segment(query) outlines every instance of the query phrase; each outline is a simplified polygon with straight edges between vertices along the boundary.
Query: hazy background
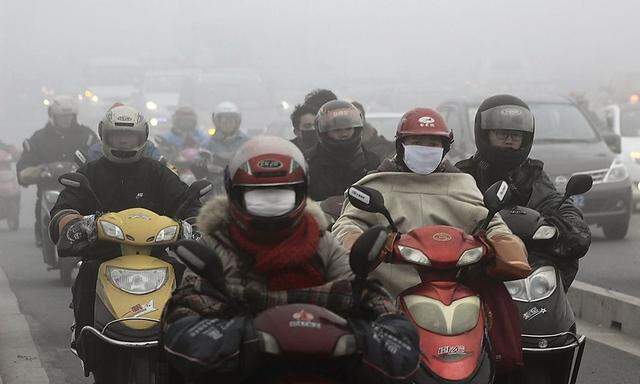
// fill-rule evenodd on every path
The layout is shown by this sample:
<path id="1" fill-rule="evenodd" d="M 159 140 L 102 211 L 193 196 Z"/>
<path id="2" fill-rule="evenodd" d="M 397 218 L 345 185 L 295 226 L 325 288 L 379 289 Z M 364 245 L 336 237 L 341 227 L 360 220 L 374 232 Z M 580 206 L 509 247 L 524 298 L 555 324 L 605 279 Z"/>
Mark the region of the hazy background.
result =
<path id="1" fill-rule="evenodd" d="M 327 0 L 321 1 L 301 0 L 267 1 L 245 0 L 213 1 L 175 0 L 121 0 L 99 1 L 61 0 L 0 0 L 0 138 L 16 143 L 44 124 L 43 87 L 56 92 L 76 94 L 85 88 L 83 73 L 89 59 L 100 58 L 128 58 L 138 60 L 144 70 L 163 68 L 197 68 L 211 71 L 217 68 L 248 68 L 260 74 L 274 98 L 297 104 L 309 88 L 332 87 L 340 96 L 363 100 L 371 110 L 402 112 L 414 105 L 432 106 L 447 97 L 521 89 L 564 94 L 571 92 L 602 93 L 615 79 L 637 70 L 640 59 L 640 6 L 637 1 L 609 1 L 547 0 L 529 1 Z"/>

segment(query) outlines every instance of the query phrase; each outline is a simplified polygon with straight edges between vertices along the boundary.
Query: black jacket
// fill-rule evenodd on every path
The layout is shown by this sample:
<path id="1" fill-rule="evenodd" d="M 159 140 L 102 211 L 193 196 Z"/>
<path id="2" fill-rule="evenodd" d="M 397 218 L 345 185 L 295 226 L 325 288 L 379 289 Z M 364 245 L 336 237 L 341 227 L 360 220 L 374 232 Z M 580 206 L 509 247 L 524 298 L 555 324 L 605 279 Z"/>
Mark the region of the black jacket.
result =
<path id="1" fill-rule="evenodd" d="M 134 207 L 146 208 L 158 214 L 171 217 L 175 215 L 177 209 L 186 198 L 185 193 L 188 186 L 180 180 L 178 176 L 158 161 L 143 157 L 137 162 L 130 164 L 116 164 L 103 157 L 82 167 L 77 171 L 87 177 L 93 190 L 102 204 L 104 212 L 115 212 Z M 99 206 L 88 191 L 67 187 L 61 193 L 51 213 L 51 218 L 62 209 L 73 209 L 84 215 L 89 215 L 99 211 Z M 185 211 L 180 218 L 195 217 L 201 205 L 197 199 Z"/>
<path id="2" fill-rule="evenodd" d="M 347 159 L 341 159 L 336 157 L 317 144 L 306 154 L 309 167 L 309 195 L 313 200 L 320 201 L 332 196 L 342 196 L 348 187 L 362 178 L 370 171 L 374 170 L 379 166 L 380 162 L 378 156 L 364 148 L 351 158 Z"/>
<path id="3" fill-rule="evenodd" d="M 546 255 L 550 256 L 561 271 L 565 289 L 569 288 L 577 273 L 579 264 L 578 259 L 584 256 L 588 251 L 591 241 L 591 234 L 588 226 L 583 217 L 582 212 L 569 200 L 560 205 L 563 195 L 559 193 L 543 169 L 544 162 L 533 159 L 527 159 L 520 167 L 506 175 L 501 175 L 497 172 L 493 172 L 489 164 L 476 156 L 460 161 L 456 165 L 460 170 L 473 176 L 477 183 L 479 189 L 483 192 L 496 181 L 505 180 L 510 186 L 515 204 L 536 210 L 549 222 L 558 228 L 560 235 L 558 239 L 544 250 Z M 534 253 L 530 252 L 530 258 Z"/>
<path id="4" fill-rule="evenodd" d="M 76 125 L 72 127 L 64 133 L 59 131 L 49 122 L 45 127 L 35 132 L 29 139 L 25 140 L 24 146 L 24 150 L 16 165 L 16 169 L 18 173 L 28 167 L 36 166 L 53 162 L 63 161 L 74 162 L 74 154 L 76 150 L 80 150 L 84 154 L 88 153 L 88 150 L 91 145 L 98 141 L 97 135 L 89 128 L 83 125 Z"/>

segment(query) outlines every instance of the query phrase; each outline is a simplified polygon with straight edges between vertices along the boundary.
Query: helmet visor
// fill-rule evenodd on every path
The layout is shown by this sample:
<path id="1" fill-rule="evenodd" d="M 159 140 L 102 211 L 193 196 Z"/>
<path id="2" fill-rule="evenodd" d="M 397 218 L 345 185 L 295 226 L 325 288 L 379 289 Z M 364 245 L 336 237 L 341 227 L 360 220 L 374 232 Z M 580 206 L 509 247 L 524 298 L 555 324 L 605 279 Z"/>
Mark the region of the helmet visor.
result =
<path id="1" fill-rule="evenodd" d="M 501 106 L 497 106 L 481 112 L 481 129 L 486 130 L 499 130 L 518 131 L 528 133 L 533 133 L 534 129 L 534 118 L 532 113 L 528 110 L 520 106 L 510 105 L 503 105 Z"/>
<path id="2" fill-rule="evenodd" d="M 142 132 L 130 130 L 107 130 L 104 134 L 104 140 L 108 146 L 115 150 L 121 150 L 125 151 L 130 150 L 135 150 L 144 144 L 146 140 L 145 134 Z"/>
<path id="3" fill-rule="evenodd" d="M 337 108 L 329 110 L 324 113 L 320 112 L 318 119 L 318 129 L 319 133 L 325 133 L 331 131 L 350 128 L 356 128 L 364 126 L 360 112 L 354 107 Z"/>

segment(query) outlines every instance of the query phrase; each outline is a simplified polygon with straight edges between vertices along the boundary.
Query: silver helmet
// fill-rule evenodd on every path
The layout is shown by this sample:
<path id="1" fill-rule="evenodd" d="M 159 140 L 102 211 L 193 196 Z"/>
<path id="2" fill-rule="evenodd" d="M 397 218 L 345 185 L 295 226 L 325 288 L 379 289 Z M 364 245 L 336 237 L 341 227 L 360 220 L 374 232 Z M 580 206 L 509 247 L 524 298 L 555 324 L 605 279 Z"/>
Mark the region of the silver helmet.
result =
<path id="1" fill-rule="evenodd" d="M 116 163 L 130 163 L 138 161 L 142 156 L 146 145 L 149 132 L 149 126 L 143 115 L 134 108 L 127 106 L 117 106 L 108 110 L 98 127 L 98 132 L 102 142 L 102 150 L 105 157 L 109 160 Z"/>

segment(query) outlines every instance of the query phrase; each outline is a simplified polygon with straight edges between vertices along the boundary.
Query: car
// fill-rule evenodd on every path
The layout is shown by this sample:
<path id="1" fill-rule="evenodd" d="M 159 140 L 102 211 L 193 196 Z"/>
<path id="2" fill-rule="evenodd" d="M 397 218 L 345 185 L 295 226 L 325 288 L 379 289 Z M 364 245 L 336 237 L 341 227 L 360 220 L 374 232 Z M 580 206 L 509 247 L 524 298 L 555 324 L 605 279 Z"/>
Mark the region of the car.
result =
<path id="1" fill-rule="evenodd" d="M 629 171 L 632 184 L 634 211 L 640 211 L 640 105 L 637 94 L 635 98 L 632 97 L 628 103 L 610 105 L 604 108 L 601 113 L 604 121 L 608 129 L 621 136 L 621 159 Z"/>
<path id="2" fill-rule="evenodd" d="M 390 141 L 394 141 L 396 132 L 397 126 L 403 114 L 402 113 L 388 112 L 379 112 L 375 113 L 366 113 L 366 121 L 374 127 L 378 132 L 378 134 L 382 135 L 386 139 Z"/>
<path id="3" fill-rule="evenodd" d="M 575 174 L 590 174 L 594 181 L 593 188 L 587 193 L 574 198 L 575 204 L 582 209 L 585 218 L 588 223 L 602 227 L 605 236 L 610 239 L 621 239 L 626 236 L 632 211 L 631 200 L 632 193 L 629 173 L 623 162 L 614 150 L 619 153 L 620 137 L 612 134 L 608 135 L 598 132 L 591 116 L 568 98 L 557 96 L 539 96 L 524 99 L 530 107 L 536 120 L 536 132 L 531 157 L 541 160 L 545 163 L 544 169 L 559 191 L 563 192 L 569 178 Z M 450 160 L 454 162 L 471 156 L 475 153 L 474 130 L 474 121 L 480 99 L 455 99 L 444 102 L 437 108 L 453 132 L 456 141 L 449 155 Z"/>

